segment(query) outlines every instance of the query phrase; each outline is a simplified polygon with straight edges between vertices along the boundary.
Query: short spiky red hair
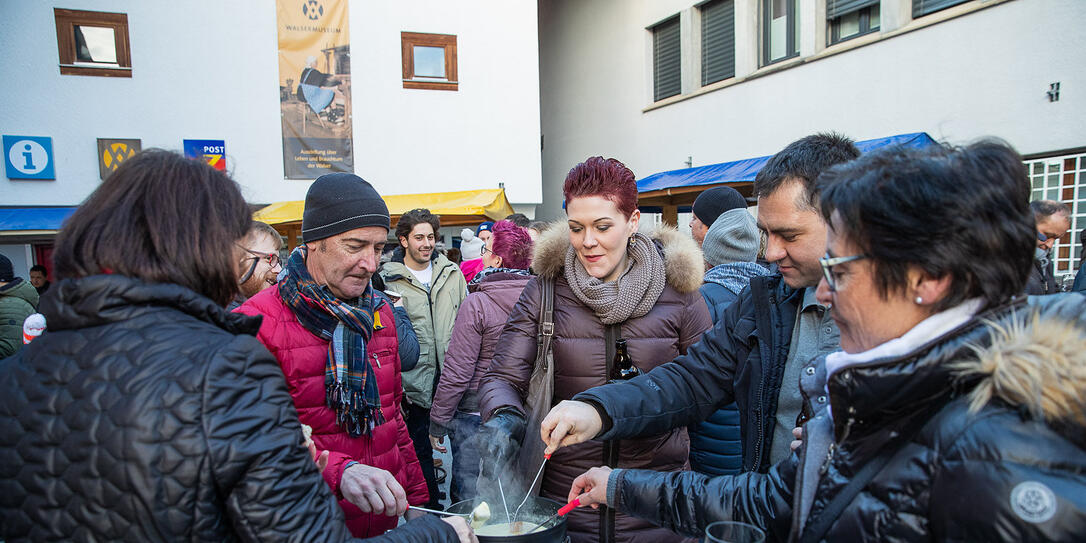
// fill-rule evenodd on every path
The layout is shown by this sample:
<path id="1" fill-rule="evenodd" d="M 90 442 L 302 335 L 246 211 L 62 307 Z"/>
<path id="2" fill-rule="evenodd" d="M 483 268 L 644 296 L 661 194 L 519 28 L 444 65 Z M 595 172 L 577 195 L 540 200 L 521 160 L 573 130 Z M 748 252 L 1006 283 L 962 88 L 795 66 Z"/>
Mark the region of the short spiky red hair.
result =
<path id="1" fill-rule="evenodd" d="M 597 156 L 589 158 L 571 169 L 566 178 L 563 189 L 566 203 L 577 197 L 598 196 L 611 200 L 625 217 L 629 218 L 637 208 L 638 198 L 637 186 L 633 172 L 621 162 L 613 158 L 606 159 Z"/>
<path id="2" fill-rule="evenodd" d="M 502 258 L 502 266 L 506 268 L 523 269 L 529 269 L 531 262 L 533 243 L 526 229 L 518 226 L 509 220 L 502 220 L 495 223 L 492 228 L 493 250 L 494 254 Z"/>

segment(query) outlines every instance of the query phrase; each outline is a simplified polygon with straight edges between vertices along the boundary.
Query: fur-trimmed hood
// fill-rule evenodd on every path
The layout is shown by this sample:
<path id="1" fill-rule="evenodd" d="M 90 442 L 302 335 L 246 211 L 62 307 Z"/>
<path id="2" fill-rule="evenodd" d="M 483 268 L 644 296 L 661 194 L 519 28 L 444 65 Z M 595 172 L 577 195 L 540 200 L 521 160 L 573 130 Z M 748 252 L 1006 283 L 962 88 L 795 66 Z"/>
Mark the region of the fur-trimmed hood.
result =
<path id="1" fill-rule="evenodd" d="M 653 228 L 645 234 L 653 240 L 661 250 L 665 263 L 665 273 L 668 284 L 677 291 L 684 294 L 697 291 L 702 283 L 704 271 L 704 262 L 702 253 L 696 242 L 673 227 L 662 225 Z M 546 277 L 557 277 L 561 275 L 565 260 L 565 256 L 570 246 L 568 224 L 561 222 L 553 222 L 536 240 L 533 255 L 532 268 L 538 275 Z"/>
<path id="2" fill-rule="evenodd" d="M 979 382 L 970 394 L 970 407 L 975 413 L 994 399 L 1025 410 L 1037 418 L 1042 418 L 1051 424 L 1066 425 L 1086 429 L 1086 324 L 1083 320 L 1086 298 L 1078 294 L 1066 294 L 1064 298 L 1028 314 L 995 323 L 989 323 L 990 343 L 973 349 L 977 357 L 954 363 L 954 371 L 965 377 L 980 377 Z"/>

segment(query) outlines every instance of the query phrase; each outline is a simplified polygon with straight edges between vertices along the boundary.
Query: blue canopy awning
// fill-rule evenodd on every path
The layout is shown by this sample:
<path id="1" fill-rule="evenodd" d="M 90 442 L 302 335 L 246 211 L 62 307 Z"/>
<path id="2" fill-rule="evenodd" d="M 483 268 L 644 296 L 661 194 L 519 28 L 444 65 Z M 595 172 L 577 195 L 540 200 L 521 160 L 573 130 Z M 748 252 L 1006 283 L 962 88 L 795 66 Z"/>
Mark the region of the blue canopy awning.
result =
<path id="1" fill-rule="evenodd" d="M 642 193 L 673 188 L 741 182 L 753 183 L 755 176 L 772 156 L 764 156 L 736 161 L 662 172 L 645 177 L 637 181 L 638 192 Z M 919 132 L 863 141 L 855 143 L 862 153 L 883 147 L 895 145 L 904 145 L 910 147 L 925 147 L 937 144 L 927 133 Z"/>
<path id="2" fill-rule="evenodd" d="M 76 207 L 29 207 L 25 208 L 0 208 L 0 231 L 26 231 L 59 230 L 63 222 L 76 211 Z"/>

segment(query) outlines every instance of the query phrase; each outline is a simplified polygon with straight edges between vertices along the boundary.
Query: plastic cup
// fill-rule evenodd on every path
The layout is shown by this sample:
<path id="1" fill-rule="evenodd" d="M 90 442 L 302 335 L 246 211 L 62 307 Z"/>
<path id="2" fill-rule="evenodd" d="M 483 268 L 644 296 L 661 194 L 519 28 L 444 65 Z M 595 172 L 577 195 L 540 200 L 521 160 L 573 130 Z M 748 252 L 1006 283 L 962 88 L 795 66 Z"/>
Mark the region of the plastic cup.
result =
<path id="1" fill-rule="evenodd" d="M 714 543 L 764 543 L 766 538 L 765 533 L 759 528 L 750 524 L 730 521 L 720 521 L 712 523 L 707 526 L 705 534 L 707 542 Z"/>

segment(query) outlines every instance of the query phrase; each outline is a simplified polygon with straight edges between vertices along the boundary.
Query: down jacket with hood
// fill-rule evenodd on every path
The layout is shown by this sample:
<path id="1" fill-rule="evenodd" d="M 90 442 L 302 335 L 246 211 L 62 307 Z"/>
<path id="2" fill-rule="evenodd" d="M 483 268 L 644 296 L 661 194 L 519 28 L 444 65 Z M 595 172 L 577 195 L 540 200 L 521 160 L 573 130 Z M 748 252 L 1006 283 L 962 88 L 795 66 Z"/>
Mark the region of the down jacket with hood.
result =
<path id="1" fill-rule="evenodd" d="M 27 317 L 35 312 L 39 299 L 36 289 L 28 282 L 20 278 L 15 279 L 0 287 L 0 359 L 10 356 L 20 349 L 23 345 L 22 335 L 24 322 Z"/>
<path id="2" fill-rule="evenodd" d="M 434 398 L 430 414 L 431 420 L 430 436 L 447 436 L 454 413 L 458 410 L 466 413 L 479 412 L 478 393 L 479 383 L 490 365 L 501 333 L 513 307 L 531 276 L 504 272 L 490 274 L 481 281 L 468 285 L 469 293 L 458 313 L 445 359 L 445 363 Z"/>
<path id="3" fill-rule="evenodd" d="M 886 465 L 853 498 L 824 535 L 826 541 L 918 542 L 935 541 L 1082 541 L 1086 530 L 1086 297 L 1068 294 L 986 310 L 957 328 L 900 356 L 875 360 L 834 373 L 827 384 L 832 417 L 824 407 L 805 427 L 804 444 L 800 451 L 763 474 L 752 473 L 712 479 L 693 473 L 669 474 L 638 470 L 613 472 L 609 482 L 609 501 L 621 510 L 685 534 L 701 534 L 709 522 L 734 519 L 765 527 L 771 541 L 795 541 L 860 469 L 884 447 L 895 452 Z M 826 454 L 807 454 L 823 434 L 831 441 Z"/>
<path id="4" fill-rule="evenodd" d="M 302 423 L 312 426 L 312 438 L 318 450 L 330 450 L 329 461 L 323 473 L 324 478 L 343 509 L 348 527 L 357 538 L 381 534 L 397 525 L 396 517 L 365 513 L 344 498 L 339 487 L 343 472 L 350 460 L 389 471 L 406 491 L 409 504 L 422 505 L 428 501 L 429 494 L 400 409 L 402 390 L 397 329 L 392 308 L 383 298 L 377 305 L 375 324 L 380 323 L 382 327 L 374 331 L 365 349 L 377 382 L 385 422 L 375 427 L 370 436 L 351 437 L 335 420 L 335 412 L 326 405 L 325 372 L 329 342 L 305 329 L 279 295 L 279 286 L 263 290 L 251 298 L 236 311 L 251 315 L 263 315 L 263 320 L 257 338 L 269 349 L 278 361 Z"/>
<path id="5" fill-rule="evenodd" d="M 567 400 L 583 390 L 607 383 L 614 340 L 625 336 L 632 361 L 644 372 L 685 352 L 711 324 L 706 305 L 697 289 L 702 283 L 703 257 L 693 240 L 666 226 L 649 234 L 664 256 L 667 285 L 648 314 L 627 321 L 618 326 L 605 326 L 588 306 L 575 297 L 562 272 L 569 243 L 568 227 L 562 224 L 549 228 L 536 242 L 532 268 L 541 276 L 555 279 L 553 352 L 554 360 L 554 403 Z M 546 466 L 541 485 L 541 495 L 564 503 L 574 478 L 594 466 L 636 467 L 672 471 L 686 468 L 689 443 L 685 428 L 677 428 L 660 434 L 617 442 L 591 441 L 557 450 Z M 527 284 L 504 329 L 490 367 L 480 386 L 480 408 L 485 421 L 499 408 L 509 407 L 524 413 L 524 398 L 536 356 L 540 290 L 538 277 Z M 568 528 L 574 542 L 604 541 L 660 543 L 675 540 L 675 536 L 636 519 L 609 511 L 580 508 L 569 514 Z M 526 430 L 538 436 L 538 428 Z"/>
<path id="6" fill-rule="evenodd" d="M 118 275 L 101 275 L 55 282 L 40 306 L 50 329 L 15 356 L 0 362 L 0 537 L 7 541 L 344 541 L 350 539 L 341 511 L 304 446 L 301 426 L 278 363 L 254 337 L 261 319 L 227 312 L 211 300 L 178 285 L 148 283 Z M 372 541 L 395 542 L 458 541 L 452 527 L 435 519 L 419 519 Z"/>

